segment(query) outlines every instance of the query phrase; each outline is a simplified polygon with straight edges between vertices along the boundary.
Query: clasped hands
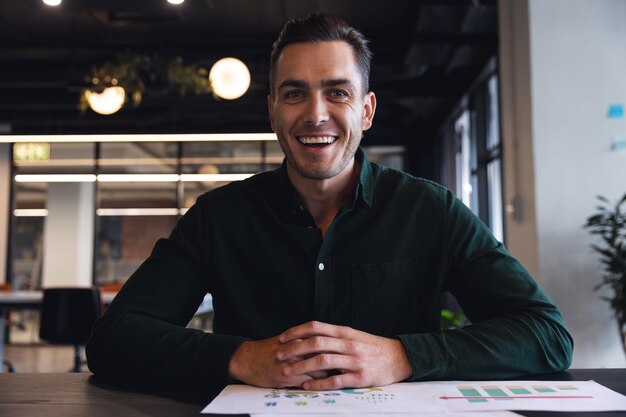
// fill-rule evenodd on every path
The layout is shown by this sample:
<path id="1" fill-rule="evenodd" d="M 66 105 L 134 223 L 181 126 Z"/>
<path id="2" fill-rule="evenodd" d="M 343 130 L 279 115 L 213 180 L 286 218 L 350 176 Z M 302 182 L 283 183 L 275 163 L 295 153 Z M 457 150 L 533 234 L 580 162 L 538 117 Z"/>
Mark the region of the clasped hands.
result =
<path id="1" fill-rule="evenodd" d="M 412 369 L 402 343 L 398 340 L 377 336 L 347 327 L 312 321 L 288 329 L 278 336 L 258 341 L 245 341 L 234 353 L 229 364 L 230 378 L 252 385 L 263 387 L 297 387 L 307 390 L 330 390 L 348 387 L 365 387 L 385 385 L 404 380 L 411 375 Z"/>

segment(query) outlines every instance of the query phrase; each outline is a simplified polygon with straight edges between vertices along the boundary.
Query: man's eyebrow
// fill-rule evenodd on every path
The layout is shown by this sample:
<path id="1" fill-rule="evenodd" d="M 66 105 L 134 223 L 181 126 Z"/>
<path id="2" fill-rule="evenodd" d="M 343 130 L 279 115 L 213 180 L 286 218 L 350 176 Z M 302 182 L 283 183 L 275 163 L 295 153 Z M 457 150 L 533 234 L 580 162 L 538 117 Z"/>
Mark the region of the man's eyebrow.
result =
<path id="1" fill-rule="evenodd" d="M 354 89 L 355 87 L 351 81 L 347 79 L 329 79 L 321 81 L 321 86 L 322 88 L 338 86 L 344 86 Z M 283 88 L 292 87 L 302 88 L 306 88 L 310 85 L 306 82 L 301 80 L 291 79 L 287 79 L 280 83 L 278 87 L 279 90 Z"/>
<path id="2" fill-rule="evenodd" d="M 283 88 L 290 87 L 295 87 L 304 88 L 308 86 L 308 83 L 305 82 L 301 80 L 289 79 L 287 79 L 280 83 L 278 87 L 279 90 Z"/>
<path id="3" fill-rule="evenodd" d="M 346 79 L 329 79 L 331 80 L 326 80 L 322 81 L 322 87 L 347 86 L 346 87 L 354 89 L 354 85 L 350 80 Z"/>

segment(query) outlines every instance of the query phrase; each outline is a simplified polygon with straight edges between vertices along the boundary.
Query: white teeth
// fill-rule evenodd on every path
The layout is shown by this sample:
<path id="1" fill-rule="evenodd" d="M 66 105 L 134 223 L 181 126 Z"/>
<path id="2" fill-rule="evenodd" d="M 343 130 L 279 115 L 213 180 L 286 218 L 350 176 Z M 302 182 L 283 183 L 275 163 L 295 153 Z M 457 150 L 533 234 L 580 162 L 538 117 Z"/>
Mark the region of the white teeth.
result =
<path id="1" fill-rule="evenodd" d="M 302 136 L 298 137 L 299 141 L 304 144 L 330 144 L 334 142 L 336 138 L 332 136 L 325 136 L 319 137 L 321 136 L 311 137 Z"/>

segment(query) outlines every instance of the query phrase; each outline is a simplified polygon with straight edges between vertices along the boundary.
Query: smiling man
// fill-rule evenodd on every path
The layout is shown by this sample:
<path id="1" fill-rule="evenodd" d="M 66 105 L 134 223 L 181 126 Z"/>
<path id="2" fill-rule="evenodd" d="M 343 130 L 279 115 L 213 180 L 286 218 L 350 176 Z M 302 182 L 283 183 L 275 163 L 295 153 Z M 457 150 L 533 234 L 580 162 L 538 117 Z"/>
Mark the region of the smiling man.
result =
<path id="1" fill-rule="evenodd" d="M 344 41 L 293 43 L 274 53 L 275 58 L 272 74 L 272 91 L 267 100 L 272 127 L 286 156 L 288 176 L 314 218 L 316 224 L 324 234 L 338 211 L 353 192 L 358 175 L 355 155 L 364 131 L 371 127 L 376 105 L 374 93 L 368 92 L 350 45 Z"/>
<path id="2" fill-rule="evenodd" d="M 370 51 L 362 34 L 337 17 L 317 14 L 287 23 L 273 47 L 270 71 L 269 118 L 286 157 L 281 168 L 205 193 L 179 222 L 168 239 L 160 239 L 147 261 L 135 272 L 98 323 L 87 348 L 90 369 L 97 375 L 114 379 L 193 381 L 219 386 L 235 381 L 266 387 L 298 387 L 315 390 L 381 385 L 408 380 L 441 379 L 498 379 L 565 369 L 571 361 L 572 342 L 561 315 L 530 274 L 494 238 L 483 224 L 443 186 L 371 163 L 359 147 L 364 131 L 372 126 L 377 100 L 369 88 Z M 473 323 L 463 329 L 440 330 L 441 293 L 452 291 Z M 214 299 L 214 333 L 209 334 L 185 327 L 207 291 Z"/>

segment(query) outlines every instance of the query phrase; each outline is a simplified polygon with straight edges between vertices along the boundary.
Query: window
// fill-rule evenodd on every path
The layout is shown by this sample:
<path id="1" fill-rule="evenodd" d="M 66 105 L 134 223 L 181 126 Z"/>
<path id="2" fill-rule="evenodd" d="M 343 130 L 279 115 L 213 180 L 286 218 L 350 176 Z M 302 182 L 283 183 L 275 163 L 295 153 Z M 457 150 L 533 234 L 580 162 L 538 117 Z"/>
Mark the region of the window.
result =
<path id="1" fill-rule="evenodd" d="M 10 275 L 9 279 L 14 289 L 19 290 L 37 289 L 41 287 L 44 233 L 47 214 L 47 204 L 49 188 L 49 183 L 44 179 L 37 182 L 14 182 L 12 199 L 14 208 L 11 224 L 11 238 L 9 266 Z M 68 144 L 64 143 L 40 143 L 27 146 L 13 145 L 13 170 L 16 175 L 23 175 L 78 174 L 89 172 L 93 169 L 95 158 L 95 145 L 91 143 Z M 37 151 L 43 148 L 47 150 Z"/>
<path id="2" fill-rule="evenodd" d="M 454 189 L 461 200 L 490 227 L 497 240 L 504 241 L 504 231 L 502 181 L 502 157 L 499 120 L 498 91 L 498 76 L 492 73 L 476 86 L 467 96 L 460 108 L 459 116 L 454 119 L 452 139 L 454 143 L 454 184 L 446 184 Z"/>
<path id="3" fill-rule="evenodd" d="M 444 158 L 441 172 L 444 185 L 455 191 L 456 195 L 490 228 L 494 236 L 500 241 L 504 241 L 503 197 L 502 186 L 502 155 L 500 135 L 498 79 L 493 60 L 477 83 L 461 101 L 451 121 L 444 126 L 440 134 Z M 442 299 L 443 307 L 459 313 L 460 307 L 455 298 L 447 292 Z"/>

